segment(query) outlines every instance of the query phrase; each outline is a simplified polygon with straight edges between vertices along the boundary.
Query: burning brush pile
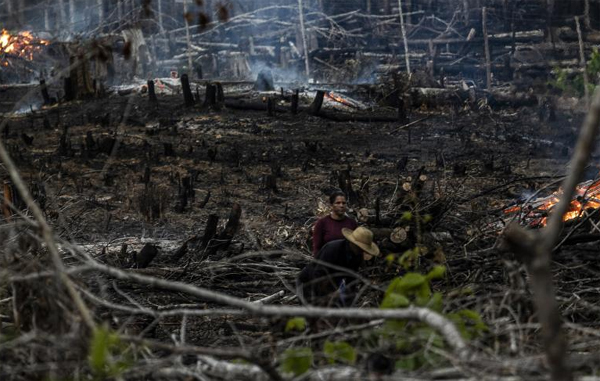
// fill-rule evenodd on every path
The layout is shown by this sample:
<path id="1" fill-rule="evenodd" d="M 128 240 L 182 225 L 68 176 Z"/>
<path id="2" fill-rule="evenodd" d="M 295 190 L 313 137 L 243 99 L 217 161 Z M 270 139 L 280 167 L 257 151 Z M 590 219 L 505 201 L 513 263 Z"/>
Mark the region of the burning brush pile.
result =
<path id="1" fill-rule="evenodd" d="M 30 32 L 26 31 L 19 32 L 15 34 L 11 34 L 7 30 L 3 29 L 0 35 L 0 66 L 5 67 L 9 67 L 15 63 L 15 61 L 20 61 L 24 60 L 29 61 L 34 61 L 34 55 L 42 50 L 42 47 L 48 45 L 49 41 L 34 37 Z"/>
<path id="2" fill-rule="evenodd" d="M 531 200 L 527 200 L 508 207 L 503 210 L 503 216 L 506 221 L 514 217 L 524 225 L 534 228 L 540 228 L 546 226 L 548 217 L 559 200 L 562 195 L 562 189 L 560 189 L 546 197 L 542 197 Z M 575 196 L 571 201 L 570 206 L 567 212 L 563 217 L 563 221 L 572 221 L 587 217 L 594 211 L 600 208 L 600 179 L 584 181 L 577 186 Z"/>

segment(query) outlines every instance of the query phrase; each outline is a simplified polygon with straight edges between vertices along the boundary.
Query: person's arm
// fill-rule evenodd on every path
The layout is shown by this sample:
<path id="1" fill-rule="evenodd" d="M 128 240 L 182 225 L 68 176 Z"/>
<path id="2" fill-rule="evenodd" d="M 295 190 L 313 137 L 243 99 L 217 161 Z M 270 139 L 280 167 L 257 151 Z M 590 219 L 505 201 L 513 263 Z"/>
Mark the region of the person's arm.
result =
<path id="1" fill-rule="evenodd" d="M 315 225 L 313 229 L 313 237 L 312 248 L 313 256 L 316 257 L 319 251 L 323 245 L 323 239 L 324 231 L 323 226 L 324 224 L 323 219 L 319 219 Z"/>

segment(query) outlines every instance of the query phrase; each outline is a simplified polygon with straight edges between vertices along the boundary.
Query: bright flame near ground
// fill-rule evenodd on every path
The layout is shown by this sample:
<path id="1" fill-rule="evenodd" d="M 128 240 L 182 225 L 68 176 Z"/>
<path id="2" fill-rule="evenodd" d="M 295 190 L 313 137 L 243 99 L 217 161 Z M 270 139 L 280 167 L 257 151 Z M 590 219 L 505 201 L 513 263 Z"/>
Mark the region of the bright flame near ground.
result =
<path id="1" fill-rule="evenodd" d="M 331 91 L 328 92 L 325 92 L 325 96 L 328 98 L 333 100 L 346 106 L 354 108 L 358 107 L 341 96 Z"/>
<path id="2" fill-rule="evenodd" d="M 520 205 L 511 206 L 503 210 L 505 215 L 517 213 L 521 213 L 524 220 L 532 227 L 544 227 L 547 223 L 547 215 L 558 202 L 562 192 L 560 189 L 547 197 L 536 199 L 524 206 Z M 591 180 L 582 183 L 577 186 L 575 192 L 575 197 L 571 202 L 568 210 L 563 217 L 563 221 L 568 221 L 583 217 L 587 210 L 594 210 L 600 208 L 600 180 L 593 182 Z"/>
<path id="3" fill-rule="evenodd" d="M 30 32 L 26 31 L 20 32 L 16 34 L 11 34 L 3 28 L 0 35 L 0 65 L 5 66 L 9 66 L 8 58 L 15 57 L 23 58 L 29 60 L 33 60 L 33 54 L 41 49 L 42 46 L 50 44 L 45 40 L 35 38 Z"/>

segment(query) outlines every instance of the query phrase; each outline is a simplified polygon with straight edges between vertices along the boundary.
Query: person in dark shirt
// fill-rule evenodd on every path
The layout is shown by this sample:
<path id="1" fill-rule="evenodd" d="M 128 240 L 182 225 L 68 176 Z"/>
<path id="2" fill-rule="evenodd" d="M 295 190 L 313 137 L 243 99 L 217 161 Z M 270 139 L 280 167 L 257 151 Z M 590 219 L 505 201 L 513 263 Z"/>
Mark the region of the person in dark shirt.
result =
<path id="1" fill-rule="evenodd" d="M 341 305 L 346 305 L 351 293 L 347 288 L 355 277 L 347 270 L 356 273 L 363 262 L 379 255 L 379 248 L 373 241 L 373 234 L 368 228 L 359 227 L 354 230 L 343 228 L 342 233 L 345 238 L 332 241 L 324 245 L 316 257 L 317 261 L 312 262 L 301 271 L 297 279 L 298 294 L 303 303 L 322 304 L 325 297 L 337 291 L 341 294 L 338 299 Z"/>
<path id="2" fill-rule="evenodd" d="M 343 192 L 338 191 L 330 195 L 329 199 L 331 206 L 330 214 L 318 220 L 313 229 L 313 239 L 312 246 L 313 256 L 316 256 L 319 251 L 328 242 L 335 240 L 343 239 L 342 230 L 343 228 L 347 228 L 353 230 L 359 226 L 356 221 L 346 215 L 347 207 L 346 197 Z"/>

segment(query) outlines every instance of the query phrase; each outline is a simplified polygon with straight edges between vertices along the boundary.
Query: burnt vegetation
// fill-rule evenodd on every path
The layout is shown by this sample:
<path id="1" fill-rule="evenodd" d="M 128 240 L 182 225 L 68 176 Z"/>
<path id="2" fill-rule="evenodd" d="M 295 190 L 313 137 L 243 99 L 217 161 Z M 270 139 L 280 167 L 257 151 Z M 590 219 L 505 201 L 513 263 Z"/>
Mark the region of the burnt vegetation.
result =
<path id="1" fill-rule="evenodd" d="M 0 164 L 0 380 L 240 380 L 461 379 L 474 378 L 569 380 L 596 375 L 598 366 L 598 262 L 600 182 L 596 136 L 600 115 L 599 1 L 465 0 L 261 1 L 68 0 L 48 2 L 5 0 L 0 3 Z M 371 230 L 382 254 L 361 267 L 356 296 L 342 308 L 335 294 L 326 306 L 310 307 L 297 295 L 296 276 L 311 260 L 311 230 L 317 219 L 329 213 L 328 196 L 337 190 L 346 194 L 350 217 Z"/>

